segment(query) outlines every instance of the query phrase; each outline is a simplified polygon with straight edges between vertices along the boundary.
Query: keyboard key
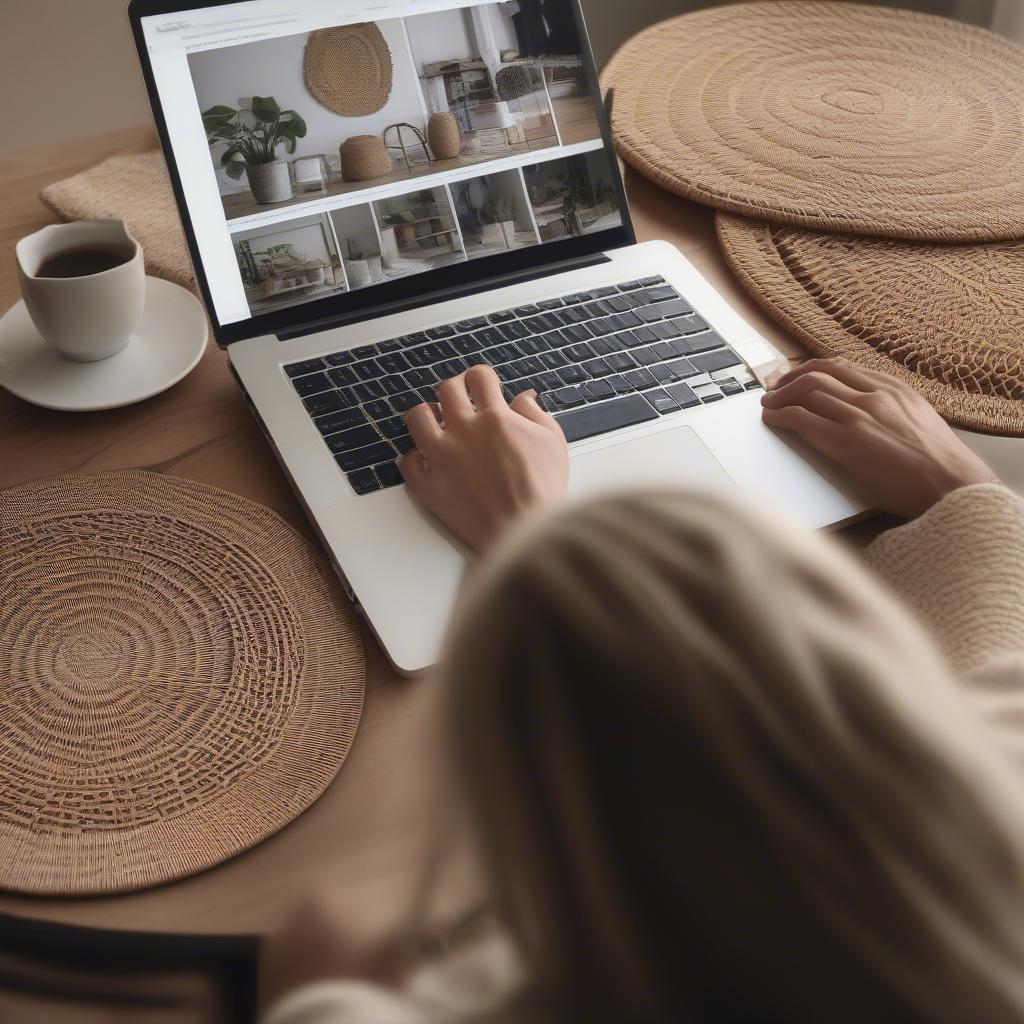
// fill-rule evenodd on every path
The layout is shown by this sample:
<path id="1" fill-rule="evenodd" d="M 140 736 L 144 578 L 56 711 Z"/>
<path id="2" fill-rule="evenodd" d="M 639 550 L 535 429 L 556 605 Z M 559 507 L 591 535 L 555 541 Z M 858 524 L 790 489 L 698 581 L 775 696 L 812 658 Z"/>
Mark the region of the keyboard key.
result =
<path id="1" fill-rule="evenodd" d="M 651 373 L 645 368 L 640 368 L 623 374 L 624 378 L 637 389 L 642 389 L 655 386 L 657 382 Z"/>
<path id="2" fill-rule="evenodd" d="M 284 367 L 285 372 L 288 377 L 293 378 L 318 371 L 324 369 L 325 361 L 320 358 L 315 358 L 295 363 L 289 364 Z"/>
<path id="3" fill-rule="evenodd" d="M 411 370 L 402 375 L 409 388 L 417 389 L 418 388 L 432 385 L 438 382 L 439 378 L 432 368 L 427 367 L 425 368 Z"/>
<path id="4" fill-rule="evenodd" d="M 555 390 L 562 387 L 562 382 L 558 374 L 553 371 L 548 370 L 533 376 L 532 381 L 538 393 L 542 395 L 547 392 Z"/>
<path id="5" fill-rule="evenodd" d="M 578 324 L 588 318 L 586 312 L 580 307 L 571 307 L 571 308 L 561 310 L 558 314 L 564 325 L 569 326 Z"/>
<path id="6" fill-rule="evenodd" d="M 403 484 L 404 480 L 395 462 L 388 462 L 374 467 L 374 471 L 383 488 L 388 488 Z"/>
<path id="7" fill-rule="evenodd" d="M 702 402 L 706 404 L 724 399 L 724 396 L 717 385 L 711 384 L 700 386 L 694 389 L 695 394 L 699 397 Z"/>
<path id="8" fill-rule="evenodd" d="M 421 331 L 405 336 L 405 346 L 417 346 L 429 341 L 429 339 L 426 333 Z"/>
<path id="9" fill-rule="evenodd" d="M 645 366 L 654 364 L 659 361 L 659 357 L 652 346 L 632 350 L 631 354 L 636 363 Z"/>
<path id="10" fill-rule="evenodd" d="M 394 446 L 398 451 L 401 456 L 413 450 L 416 446 L 412 438 L 408 434 L 401 437 L 397 438 L 392 442 Z"/>
<path id="11" fill-rule="evenodd" d="M 520 375 L 512 368 L 512 364 L 502 364 L 494 369 L 502 383 L 509 383 L 517 379 Z"/>
<path id="12" fill-rule="evenodd" d="M 516 397 L 520 393 L 530 390 L 533 386 L 529 378 L 522 378 L 511 382 L 507 385 L 507 389 L 510 393 L 512 397 Z"/>
<path id="13" fill-rule="evenodd" d="M 409 391 L 405 393 L 397 396 L 393 396 L 390 400 L 392 407 L 402 416 L 417 405 L 421 404 L 422 400 L 415 391 Z"/>
<path id="14" fill-rule="evenodd" d="M 432 404 L 437 402 L 436 392 L 433 387 L 418 388 L 417 393 L 423 403 Z"/>
<path id="15" fill-rule="evenodd" d="M 539 358 L 546 368 L 553 370 L 557 370 L 569 364 L 569 361 L 561 351 L 553 351 L 542 354 Z"/>
<path id="16" fill-rule="evenodd" d="M 540 307 L 536 305 L 524 305 L 513 310 L 513 312 L 516 317 L 522 318 L 531 316 L 541 312 Z"/>
<path id="17" fill-rule="evenodd" d="M 380 421 L 375 424 L 376 428 L 386 439 L 393 440 L 408 433 L 404 420 L 400 417 L 395 416 Z"/>
<path id="18" fill-rule="evenodd" d="M 381 378 L 380 381 L 381 386 L 387 395 L 392 395 L 399 394 L 407 390 L 407 386 L 402 375 L 397 374 L 390 376 Z"/>
<path id="19" fill-rule="evenodd" d="M 462 357 L 456 357 L 437 364 L 431 368 L 440 380 L 446 380 L 457 376 L 468 368 L 468 364 Z"/>
<path id="20" fill-rule="evenodd" d="M 673 377 L 671 371 L 663 364 L 655 364 L 649 368 L 651 373 L 659 383 L 663 384 L 673 382 Z"/>
<path id="21" fill-rule="evenodd" d="M 621 313 L 634 308 L 636 304 L 633 300 L 625 296 L 619 295 L 607 300 L 609 307 L 616 312 Z"/>
<path id="22" fill-rule="evenodd" d="M 647 288 L 659 285 L 664 284 L 664 278 L 658 276 L 654 276 L 640 279 L 639 284 L 642 287 Z"/>
<path id="23" fill-rule="evenodd" d="M 690 408 L 700 404 L 700 400 L 694 393 L 692 389 L 685 383 L 669 384 L 665 389 L 673 398 L 679 407 L 682 409 Z"/>
<path id="24" fill-rule="evenodd" d="M 546 369 L 540 359 L 535 356 L 529 356 L 524 358 L 517 360 L 510 364 L 517 377 L 529 377 L 543 372 Z"/>
<path id="25" fill-rule="evenodd" d="M 394 352 L 378 356 L 377 362 L 384 374 L 398 374 L 410 368 L 410 364 L 402 352 Z"/>
<path id="26" fill-rule="evenodd" d="M 388 419 L 394 415 L 394 411 L 391 405 L 385 400 L 375 400 L 364 404 L 363 408 L 368 417 L 374 421 Z"/>
<path id="27" fill-rule="evenodd" d="M 513 321 L 502 325 L 498 329 L 504 340 L 509 341 L 519 340 L 532 334 L 522 321 Z"/>
<path id="28" fill-rule="evenodd" d="M 457 353 L 463 356 L 468 356 L 477 353 L 485 346 L 478 334 L 467 334 L 452 339 L 450 343 Z"/>
<path id="29" fill-rule="evenodd" d="M 302 397 L 313 395 L 325 391 L 331 390 L 333 385 L 325 372 L 321 372 L 294 378 L 292 382 L 295 391 Z"/>
<path id="30" fill-rule="evenodd" d="M 380 442 L 380 438 L 376 430 L 368 424 L 330 435 L 325 440 L 332 453 L 336 455 Z"/>
<path id="31" fill-rule="evenodd" d="M 662 340 L 667 340 L 673 338 L 680 337 L 683 333 L 675 323 L 670 321 L 661 321 L 651 326 L 651 330 L 657 339 Z"/>
<path id="32" fill-rule="evenodd" d="M 361 409 L 355 407 L 320 417 L 314 421 L 321 434 L 326 435 L 366 424 L 368 419 Z"/>
<path id="33" fill-rule="evenodd" d="M 487 318 L 491 324 L 499 324 L 504 323 L 515 318 L 515 314 L 510 310 L 490 314 Z"/>
<path id="34" fill-rule="evenodd" d="M 328 376 L 335 386 L 342 387 L 347 387 L 356 384 L 359 380 L 350 366 L 345 366 L 332 369 L 328 371 Z"/>
<path id="35" fill-rule="evenodd" d="M 347 478 L 349 482 L 356 494 L 361 495 L 380 489 L 380 483 L 372 469 L 367 468 L 348 474 Z"/>
<path id="36" fill-rule="evenodd" d="M 640 395 L 630 395 L 625 397 L 561 414 L 555 417 L 569 442 L 594 436 L 625 427 L 656 419 L 658 415 L 649 403 Z"/>
<path id="37" fill-rule="evenodd" d="M 670 371 L 674 379 L 681 380 L 693 375 L 698 372 L 691 362 L 685 358 L 670 361 L 665 367 Z"/>
<path id="38" fill-rule="evenodd" d="M 755 379 L 750 381 L 746 383 L 745 390 L 749 391 L 761 389 L 762 385 L 759 381 Z"/>
<path id="39" fill-rule="evenodd" d="M 453 325 L 456 331 L 460 333 L 466 333 L 475 331 L 488 326 L 488 321 L 483 317 L 477 317 L 458 322 Z"/>
<path id="40" fill-rule="evenodd" d="M 559 374 L 565 384 L 570 385 L 580 384 L 592 376 L 599 376 L 601 373 L 593 373 L 584 367 L 573 365 L 560 369 Z"/>
<path id="41" fill-rule="evenodd" d="M 618 290 L 617 287 L 602 287 L 593 291 L 593 293 L 596 297 L 601 298 L 616 295 Z"/>
<path id="42" fill-rule="evenodd" d="M 626 292 L 635 290 L 641 287 L 641 282 L 635 280 L 617 285 L 620 292 Z"/>
<path id="43" fill-rule="evenodd" d="M 593 337 L 593 334 L 585 324 L 578 324 L 565 327 L 561 333 L 568 338 L 570 342 L 577 343 L 585 342 Z"/>
<path id="44" fill-rule="evenodd" d="M 556 298 L 542 301 L 537 304 L 540 309 L 546 311 L 556 310 L 562 308 L 563 304 L 563 298 Z"/>
<path id="45" fill-rule="evenodd" d="M 362 403 L 385 397 L 385 392 L 383 386 L 379 380 L 370 380 L 355 385 L 351 390 L 358 400 Z"/>
<path id="46" fill-rule="evenodd" d="M 629 352 L 613 352 L 604 359 L 615 374 L 621 374 L 636 368 L 636 363 Z"/>
<path id="47" fill-rule="evenodd" d="M 672 344 L 666 341 L 655 344 L 652 348 L 658 359 L 664 361 L 673 359 L 682 354 L 675 349 Z"/>
<path id="48" fill-rule="evenodd" d="M 699 371 L 708 373 L 741 364 L 741 360 L 735 353 L 728 349 L 724 349 L 691 356 L 691 361 Z"/>
<path id="49" fill-rule="evenodd" d="M 686 334 L 696 333 L 707 330 L 709 327 L 708 323 L 700 316 L 694 314 L 692 315 L 673 318 L 673 322 L 681 333 Z"/>
<path id="50" fill-rule="evenodd" d="M 552 347 L 557 347 L 556 344 L 560 339 L 552 336 L 560 332 L 553 332 L 550 334 L 539 337 L 531 337 L 525 338 L 516 343 L 521 352 L 527 355 L 537 355 L 548 350 Z M 550 338 L 551 344 L 546 340 Z"/>
<path id="51" fill-rule="evenodd" d="M 564 348 L 565 355 L 574 361 L 579 362 L 594 358 L 596 354 L 592 348 L 586 343 L 581 343 Z"/>
<path id="52" fill-rule="evenodd" d="M 598 358 L 582 363 L 582 368 L 588 376 L 597 378 L 611 375 L 614 371 L 612 367 L 602 358 Z M 565 370 L 560 374 L 565 378 Z"/>
<path id="53" fill-rule="evenodd" d="M 481 342 L 481 347 L 489 347 L 499 345 L 510 340 L 514 340 L 507 337 L 503 328 L 494 327 L 490 327 L 474 333 L 474 337 Z"/>
<path id="54" fill-rule="evenodd" d="M 357 360 L 363 360 L 375 355 L 377 351 L 375 345 L 364 345 L 350 350 L 353 357 Z"/>
<path id="55" fill-rule="evenodd" d="M 303 399 L 303 403 L 310 414 L 314 416 L 335 412 L 349 407 L 350 403 L 347 399 L 345 393 L 337 391 L 327 391 Z"/>
<path id="56" fill-rule="evenodd" d="M 370 359 L 353 364 L 351 370 L 359 380 L 364 381 L 376 379 L 384 375 L 383 370 L 375 359 Z"/>
<path id="57" fill-rule="evenodd" d="M 332 354 L 324 356 L 324 361 L 331 366 L 339 366 L 351 364 L 356 361 L 355 357 L 351 351 L 344 351 Z"/>
<path id="58" fill-rule="evenodd" d="M 588 381 L 583 387 L 584 394 L 591 400 L 601 400 L 612 397 L 615 393 L 613 388 L 606 379 Z"/>
<path id="59" fill-rule="evenodd" d="M 708 332 L 695 335 L 690 335 L 685 338 L 685 342 L 689 353 L 695 353 L 712 350 L 723 347 L 725 344 L 724 340 L 714 331 L 708 331 Z"/>
<path id="60" fill-rule="evenodd" d="M 643 396 L 654 409 L 659 413 L 663 415 L 678 410 L 679 407 L 672 397 L 663 389 L 658 389 L 644 392 Z"/>
<path id="61" fill-rule="evenodd" d="M 401 348 L 401 343 L 397 338 L 385 341 L 379 342 L 376 347 L 379 353 L 389 353 L 397 351 Z"/>
<path id="62" fill-rule="evenodd" d="M 656 307 L 652 305 L 648 305 L 639 308 L 635 311 L 637 316 L 644 322 L 649 323 L 660 321 L 663 317 Z"/>
<path id="63" fill-rule="evenodd" d="M 680 299 L 676 299 L 671 301 L 657 303 L 656 307 L 662 315 L 666 318 L 693 314 L 693 310 L 685 300 Z"/>
<path id="64" fill-rule="evenodd" d="M 449 325 L 442 326 L 428 329 L 424 332 L 430 340 L 437 341 L 452 337 L 456 334 L 455 328 Z"/>
<path id="65" fill-rule="evenodd" d="M 335 456 L 337 462 L 343 471 L 347 473 L 370 467 L 378 463 L 389 461 L 395 459 L 395 451 L 389 443 L 382 441 L 377 442 L 351 451 L 341 452 Z"/>
<path id="66" fill-rule="evenodd" d="M 662 285 L 647 290 L 645 296 L 649 302 L 658 302 L 679 299 L 680 297 L 676 291 L 672 286 Z"/>
<path id="67" fill-rule="evenodd" d="M 546 398 L 545 401 L 550 403 L 555 409 L 566 409 L 584 404 L 584 398 L 578 387 L 566 387 L 550 393 Z"/>
<path id="68" fill-rule="evenodd" d="M 718 386 L 726 396 L 732 396 L 743 393 L 745 390 L 744 386 L 734 381 L 720 381 Z"/>
<path id="69" fill-rule="evenodd" d="M 613 317 L 608 316 L 589 322 L 587 326 L 595 337 L 599 337 L 614 332 L 616 328 Z"/>
<path id="70" fill-rule="evenodd" d="M 631 329 L 642 325 L 641 319 L 633 311 L 617 314 L 609 318 L 612 324 L 613 331 L 619 331 Z"/>
<path id="71" fill-rule="evenodd" d="M 595 353 L 599 356 L 609 355 L 616 351 L 616 349 L 610 338 L 595 338 L 590 343 L 591 347 Z"/>

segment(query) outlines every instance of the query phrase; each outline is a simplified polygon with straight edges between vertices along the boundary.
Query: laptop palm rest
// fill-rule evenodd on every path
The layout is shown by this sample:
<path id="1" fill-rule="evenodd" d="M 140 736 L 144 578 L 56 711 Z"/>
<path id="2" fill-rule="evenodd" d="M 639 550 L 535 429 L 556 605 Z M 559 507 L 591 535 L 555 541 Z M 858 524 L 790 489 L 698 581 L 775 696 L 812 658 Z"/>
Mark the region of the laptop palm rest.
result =
<path id="1" fill-rule="evenodd" d="M 737 493 L 738 486 L 693 428 L 682 424 L 659 432 L 610 443 L 602 447 L 573 455 L 569 493 L 575 498 L 586 498 L 606 494 L 647 488 L 662 490 L 673 487 Z"/>

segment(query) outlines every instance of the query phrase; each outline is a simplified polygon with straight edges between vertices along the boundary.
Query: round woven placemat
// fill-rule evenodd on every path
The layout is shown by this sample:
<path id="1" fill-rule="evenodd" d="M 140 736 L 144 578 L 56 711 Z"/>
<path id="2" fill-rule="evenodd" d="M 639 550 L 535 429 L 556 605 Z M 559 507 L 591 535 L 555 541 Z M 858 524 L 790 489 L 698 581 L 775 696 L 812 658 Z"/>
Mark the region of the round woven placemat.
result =
<path id="1" fill-rule="evenodd" d="M 990 32 L 934 16 L 827 0 L 773 0 L 706 9 L 662 22 L 630 39 L 605 68 L 604 85 L 616 88 L 612 127 L 623 159 L 660 186 L 702 203 L 755 218 L 830 231 L 947 242 L 1024 238 L 1024 49 Z"/>
<path id="2" fill-rule="evenodd" d="M 826 234 L 719 213 L 716 220 L 719 239 L 727 261 L 756 302 L 818 355 L 844 357 L 862 365 L 894 374 L 923 393 L 946 419 L 957 426 L 982 432 L 1024 436 L 1024 241 L 965 245 L 928 245 L 894 240 Z"/>
<path id="3" fill-rule="evenodd" d="M 363 702 L 364 668 L 361 638 L 351 609 L 323 558 L 272 511 L 209 486 L 144 472 L 53 478 L 0 492 L 0 769 L 0 888 L 45 896 L 124 892 L 187 876 L 223 861 L 280 830 L 318 798 L 342 765 L 356 732 Z"/>
<path id="4" fill-rule="evenodd" d="M 313 31 L 307 41 L 304 59 L 304 72 L 307 89 L 318 102 L 329 110 L 344 116 L 365 116 L 379 111 L 387 102 L 392 91 L 393 67 L 391 52 L 378 26 L 374 23 L 362 23 Z"/>

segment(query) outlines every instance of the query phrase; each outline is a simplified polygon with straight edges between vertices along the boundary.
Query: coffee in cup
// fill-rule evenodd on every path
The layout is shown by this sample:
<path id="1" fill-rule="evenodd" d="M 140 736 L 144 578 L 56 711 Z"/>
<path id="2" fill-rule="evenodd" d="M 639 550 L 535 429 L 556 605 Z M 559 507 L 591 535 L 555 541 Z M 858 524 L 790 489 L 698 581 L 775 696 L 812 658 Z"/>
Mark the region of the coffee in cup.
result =
<path id="1" fill-rule="evenodd" d="M 125 347 L 142 322 L 145 298 L 145 273 L 142 249 L 119 220 L 83 221 L 47 227 L 17 243 L 16 256 L 23 295 L 29 313 L 42 338 L 68 358 L 77 361 L 95 361 L 110 357 Z"/>

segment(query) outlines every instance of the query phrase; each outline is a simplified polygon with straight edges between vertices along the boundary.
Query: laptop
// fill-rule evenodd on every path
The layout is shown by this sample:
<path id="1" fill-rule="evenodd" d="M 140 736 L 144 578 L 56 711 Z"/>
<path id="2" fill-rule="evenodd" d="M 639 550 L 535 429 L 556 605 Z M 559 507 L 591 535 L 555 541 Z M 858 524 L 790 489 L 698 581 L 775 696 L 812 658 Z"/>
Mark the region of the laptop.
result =
<path id="1" fill-rule="evenodd" d="M 769 501 L 813 529 L 845 522 L 861 509 L 803 453 L 761 424 L 758 370 L 778 355 L 675 248 L 664 242 L 636 243 L 578 0 L 243 0 L 197 4 L 197 0 L 132 0 L 130 17 L 196 276 L 216 336 L 239 386 L 346 586 L 396 669 L 408 674 L 434 664 L 466 563 L 459 546 L 416 507 L 404 487 L 395 461 L 413 446 L 403 418 L 415 404 L 433 401 L 436 383 L 481 362 L 494 366 L 509 397 L 533 387 L 570 441 L 574 497 L 637 486 L 701 486 Z"/>

